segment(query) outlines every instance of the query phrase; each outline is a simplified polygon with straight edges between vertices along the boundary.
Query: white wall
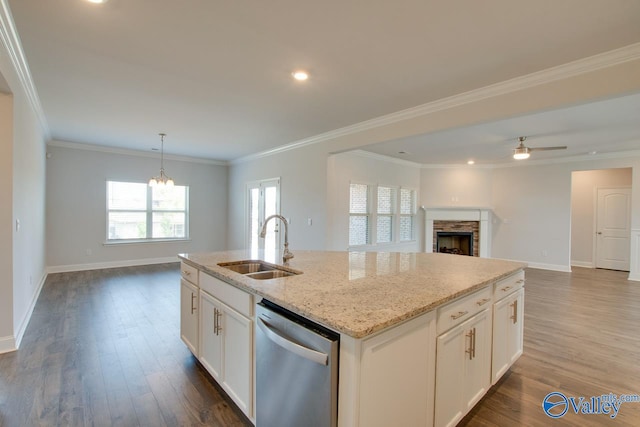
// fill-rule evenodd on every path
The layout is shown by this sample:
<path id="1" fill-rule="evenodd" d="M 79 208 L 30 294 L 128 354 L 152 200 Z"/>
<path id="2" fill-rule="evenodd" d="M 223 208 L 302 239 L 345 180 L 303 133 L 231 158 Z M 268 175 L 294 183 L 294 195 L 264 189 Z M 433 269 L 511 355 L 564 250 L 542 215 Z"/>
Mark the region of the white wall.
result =
<path id="1" fill-rule="evenodd" d="M 240 249 L 246 246 L 246 227 L 247 219 L 246 196 L 247 182 L 280 177 L 281 205 L 281 215 L 291 219 L 289 234 L 290 249 L 295 254 L 295 249 L 320 250 L 325 249 L 327 224 L 327 153 L 323 146 L 313 145 L 249 161 L 232 164 L 229 174 L 229 249 Z M 312 226 L 308 225 L 307 218 L 312 218 Z"/>
<path id="2" fill-rule="evenodd" d="M 50 157 L 47 161 L 47 262 L 51 271 L 59 271 L 156 262 L 176 257 L 177 253 L 222 250 L 226 249 L 227 231 L 227 166 L 165 159 L 165 169 L 178 185 L 190 186 L 190 242 L 167 242 L 109 245 L 104 245 L 106 238 L 106 180 L 117 180 L 147 182 L 151 176 L 157 175 L 159 168 L 159 156 L 115 153 L 48 145 Z"/>
<path id="3" fill-rule="evenodd" d="M 45 170 L 44 159 L 45 155 L 44 132 L 20 80 L 19 75 L 10 59 L 5 45 L 0 43 L 0 72 L 4 87 L 10 89 L 12 95 L 0 94 L 0 179 L 4 184 L 0 192 L 0 294 L 0 352 L 12 350 L 19 345 L 45 276 Z M 15 224 L 19 219 L 20 229 L 16 231 Z"/>
<path id="4" fill-rule="evenodd" d="M 595 220 L 596 194 L 597 188 L 632 186 L 632 168 L 620 168 L 618 169 L 611 169 L 587 171 L 577 171 L 572 173 L 571 206 L 571 265 L 587 267 L 594 267 L 593 255 L 595 231 Z"/>
<path id="5" fill-rule="evenodd" d="M 421 170 L 421 185 L 420 196 L 421 204 L 430 207 L 492 207 L 492 184 L 493 170 L 488 168 L 480 168 L 473 166 L 454 167 L 456 168 L 434 167 L 426 167 Z"/>
<path id="6" fill-rule="evenodd" d="M 328 159 L 328 198 L 330 231 L 326 249 L 333 250 L 347 250 L 349 239 L 349 186 L 351 181 L 376 185 L 387 185 L 397 187 L 402 187 L 416 190 L 417 203 L 420 207 L 420 165 L 412 165 L 407 162 L 402 163 L 394 162 L 362 152 L 352 152 L 333 155 Z M 421 240 L 424 218 L 421 211 L 417 211 L 416 220 L 417 229 L 415 233 L 416 241 L 412 242 L 378 245 L 372 245 L 366 250 L 416 252 L 421 250 Z"/>
<path id="7" fill-rule="evenodd" d="M 12 165 L 13 151 L 13 97 L 8 94 L 0 93 L 0 179 L 5 185 L 0 186 L 0 353 L 14 347 L 13 314 L 13 209 L 12 203 L 13 183 Z"/>

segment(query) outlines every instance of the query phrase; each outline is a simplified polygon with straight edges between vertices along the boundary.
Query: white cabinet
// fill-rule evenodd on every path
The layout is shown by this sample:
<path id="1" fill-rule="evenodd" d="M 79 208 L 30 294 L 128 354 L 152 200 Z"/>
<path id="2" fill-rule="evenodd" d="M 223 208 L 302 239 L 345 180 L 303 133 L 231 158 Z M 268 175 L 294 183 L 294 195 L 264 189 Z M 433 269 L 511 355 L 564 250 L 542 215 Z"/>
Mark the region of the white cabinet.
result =
<path id="1" fill-rule="evenodd" d="M 199 350 L 199 320 L 198 305 L 199 301 L 198 274 L 198 270 L 184 263 L 181 264 L 181 273 L 182 277 L 180 287 L 180 330 L 181 338 L 193 354 L 197 357 Z"/>
<path id="2" fill-rule="evenodd" d="M 435 376 L 435 312 L 431 311 L 404 323 L 365 339 L 356 339 L 342 334 L 340 340 L 340 365 L 338 426 L 384 427 L 391 426 L 433 426 L 433 395 Z"/>
<path id="3" fill-rule="evenodd" d="M 486 299 L 486 291 L 481 291 L 465 301 L 458 302 L 452 311 L 450 306 L 444 309 L 451 317 L 473 315 L 437 337 L 436 349 L 435 413 L 434 426 L 453 426 L 481 399 L 488 390 L 491 384 L 490 378 L 491 364 L 491 314 L 490 305 Z M 471 309 L 470 300 L 476 300 L 476 308 L 475 313 L 460 308 Z"/>
<path id="4" fill-rule="evenodd" d="M 213 377 L 248 417 L 252 418 L 253 414 L 253 320 L 230 306 L 232 304 L 242 309 L 248 308 L 245 303 L 252 300 L 251 295 L 206 274 L 201 274 L 200 308 L 200 350 L 199 359 L 203 365 Z M 217 292 L 213 296 L 208 292 Z"/>
<path id="5" fill-rule="evenodd" d="M 523 350 L 523 327 L 524 289 L 521 288 L 504 298 L 494 304 L 493 311 L 494 320 L 493 322 L 492 377 L 492 383 L 495 384 L 522 354 Z"/>

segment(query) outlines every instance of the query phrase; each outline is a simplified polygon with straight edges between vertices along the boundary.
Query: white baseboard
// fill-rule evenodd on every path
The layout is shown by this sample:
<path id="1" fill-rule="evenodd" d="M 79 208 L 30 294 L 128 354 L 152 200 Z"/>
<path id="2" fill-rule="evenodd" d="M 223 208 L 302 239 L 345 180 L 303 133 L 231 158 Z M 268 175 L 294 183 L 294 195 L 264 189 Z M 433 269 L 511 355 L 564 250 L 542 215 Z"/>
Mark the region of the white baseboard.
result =
<path id="1" fill-rule="evenodd" d="M 639 281 L 640 283 L 640 274 L 634 274 L 630 273 L 628 277 L 628 280 L 631 281 Z"/>
<path id="2" fill-rule="evenodd" d="M 532 262 L 528 262 L 528 265 L 530 268 L 547 270 L 563 272 L 571 272 L 571 266 L 564 265 L 550 264 L 538 263 Z"/>
<path id="3" fill-rule="evenodd" d="M 15 343 L 16 349 L 19 348 L 20 344 L 30 320 L 34 309 L 38 299 L 47 277 L 47 272 L 42 277 L 34 294 L 30 303 L 29 307 L 18 328 L 15 339 Z"/>
<path id="4" fill-rule="evenodd" d="M 578 261 L 572 260 L 571 262 L 571 266 L 581 267 L 588 268 L 595 268 L 593 262 Z"/>
<path id="5" fill-rule="evenodd" d="M 0 354 L 9 352 L 17 350 L 17 348 L 14 337 L 12 336 L 9 336 L 5 337 L 0 337 Z"/>
<path id="6" fill-rule="evenodd" d="M 53 273 L 57 273 L 92 270 L 111 268 L 125 267 L 158 264 L 177 262 L 180 261 L 176 255 L 172 257 L 154 258 L 116 261 L 108 262 L 84 264 L 53 266 L 46 267 L 49 274 Z"/>

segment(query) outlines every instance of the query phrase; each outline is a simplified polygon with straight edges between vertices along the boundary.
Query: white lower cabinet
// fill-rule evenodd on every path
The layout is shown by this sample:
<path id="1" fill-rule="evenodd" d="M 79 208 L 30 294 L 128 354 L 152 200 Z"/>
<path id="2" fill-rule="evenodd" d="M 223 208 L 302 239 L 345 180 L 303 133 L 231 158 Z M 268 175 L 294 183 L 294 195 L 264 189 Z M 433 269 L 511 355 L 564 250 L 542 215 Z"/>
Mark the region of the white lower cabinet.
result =
<path id="1" fill-rule="evenodd" d="M 523 323 L 524 301 L 524 289 L 520 289 L 510 295 L 495 303 L 493 309 L 493 343 L 492 354 L 492 383 L 495 384 L 522 354 L 523 350 Z"/>
<path id="2" fill-rule="evenodd" d="M 253 394 L 253 321 L 239 313 L 216 298 L 203 291 L 200 295 L 200 350 L 199 359 L 203 365 L 234 401 L 238 406 L 250 419 L 253 415 L 253 406 L 252 402 Z"/>
<path id="3" fill-rule="evenodd" d="M 185 343 L 191 352 L 197 357 L 199 352 L 198 337 L 199 330 L 198 325 L 199 314 L 198 310 L 199 296 L 199 290 L 197 286 L 181 278 L 180 295 L 180 330 L 181 338 Z"/>
<path id="4" fill-rule="evenodd" d="M 477 403 L 488 390 L 491 384 L 490 378 L 491 364 L 491 311 L 486 309 L 437 337 L 436 352 L 435 426 L 453 426 Z"/>

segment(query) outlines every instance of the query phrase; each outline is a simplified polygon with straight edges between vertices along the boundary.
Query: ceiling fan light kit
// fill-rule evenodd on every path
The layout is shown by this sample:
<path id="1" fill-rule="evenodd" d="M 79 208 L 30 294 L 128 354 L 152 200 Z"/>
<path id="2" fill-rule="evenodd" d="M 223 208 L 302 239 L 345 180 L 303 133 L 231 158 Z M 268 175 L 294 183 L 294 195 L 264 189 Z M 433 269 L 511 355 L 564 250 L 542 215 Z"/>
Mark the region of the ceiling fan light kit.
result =
<path id="1" fill-rule="evenodd" d="M 522 136 L 518 138 L 519 144 L 514 150 L 513 158 L 517 160 L 521 160 L 528 159 L 532 151 L 541 151 L 558 150 L 567 149 L 567 146 L 540 147 L 534 148 L 528 147 L 524 145 L 524 141 L 528 138 L 526 136 Z"/>

